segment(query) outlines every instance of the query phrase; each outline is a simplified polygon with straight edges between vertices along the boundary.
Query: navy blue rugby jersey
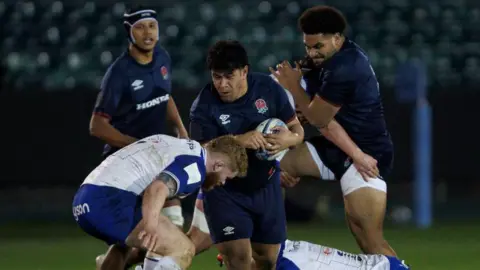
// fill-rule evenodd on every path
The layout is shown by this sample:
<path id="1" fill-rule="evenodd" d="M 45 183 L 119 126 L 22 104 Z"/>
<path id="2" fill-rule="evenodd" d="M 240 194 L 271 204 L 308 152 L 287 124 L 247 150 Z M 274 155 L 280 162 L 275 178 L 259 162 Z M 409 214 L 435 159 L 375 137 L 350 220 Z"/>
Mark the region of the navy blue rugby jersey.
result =
<path id="1" fill-rule="evenodd" d="M 272 79 L 269 75 L 257 73 L 251 73 L 247 76 L 248 86 L 248 90 L 246 94 L 235 101 L 230 103 L 226 103 L 222 101 L 212 83 L 208 83 L 201 91 L 198 95 L 191 108 L 190 115 L 190 133 L 193 140 L 204 142 L 223 135 L 231 134 L 236 135 L 243 134 L 255 129 L 262 121 L 271 118 L 277 118 L 288 123 L 296 118 L 296 114 L 290 104 L 284 89 Z M 275 172 L 279 170 L 278 162 L 274 161 L 263 161 L 258 159 L 255 155 L 255 150 L 247 149 L 249 163 L 249 167 L 246 178 L 238 179 L 240 181 L 227 181 L 226 188 L 233 187 L 240 190 L 251 190 L 265 185 Z"/>
<path id="2" fill-rule="evenodd" d="M 169 54 L 161 46 L 157 45 L 154 50 L 154 54 L 153 61 L 146 65 L 141 65 L 126 51 L 112 63 L 104 76 L 101 86 L 101 90 L 97 98 L 94 113 L 111 119 L 111 124 L 121 132 L 128 135 L 139 139 L 156 134 L 161 134 L 165 132 L 165 124 L 167 104 L 171 94 L 171 60 Z M 110 154 L 118 149 L 107 144 L 104 150 L 104 155 Z"/>

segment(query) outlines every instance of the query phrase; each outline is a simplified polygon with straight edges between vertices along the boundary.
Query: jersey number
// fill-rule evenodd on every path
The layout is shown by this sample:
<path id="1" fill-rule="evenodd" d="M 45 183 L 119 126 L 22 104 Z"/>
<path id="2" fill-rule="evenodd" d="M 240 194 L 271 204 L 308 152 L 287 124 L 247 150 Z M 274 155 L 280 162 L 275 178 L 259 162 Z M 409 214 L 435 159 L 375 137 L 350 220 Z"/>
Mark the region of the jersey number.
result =
<path id="1" fill-rule="evenodd" d="M 197 163 L 193 163 L 184 168 L 188 176 L 187 186 L 188 185 L 193 184 L 201 181 L 201 174 L 199 171 L 199 169 Z"/>

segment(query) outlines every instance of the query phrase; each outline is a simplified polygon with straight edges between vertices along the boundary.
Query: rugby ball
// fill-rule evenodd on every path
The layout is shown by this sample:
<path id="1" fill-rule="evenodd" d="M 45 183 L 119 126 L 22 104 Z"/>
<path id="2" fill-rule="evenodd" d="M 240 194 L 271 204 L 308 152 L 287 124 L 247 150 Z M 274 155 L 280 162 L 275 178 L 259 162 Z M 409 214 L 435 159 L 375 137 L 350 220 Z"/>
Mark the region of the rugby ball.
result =
<path id="1" fill-rule="evenodd" d="M 276 118 L 271 118 L 264 121 L 257 126 L 256 130 L 264 134 L 270 134 L 275 133 L 275 132 L 274 128 L 279 126 L 286 127 L 288 126 L 281 120 Z M 256 155 L 260 160 L 281 160 L 286 153 L 289 149 L 288 148 L 281 151 L 274 155 L 270 155 L 266 150 L 257 150 Z"/>

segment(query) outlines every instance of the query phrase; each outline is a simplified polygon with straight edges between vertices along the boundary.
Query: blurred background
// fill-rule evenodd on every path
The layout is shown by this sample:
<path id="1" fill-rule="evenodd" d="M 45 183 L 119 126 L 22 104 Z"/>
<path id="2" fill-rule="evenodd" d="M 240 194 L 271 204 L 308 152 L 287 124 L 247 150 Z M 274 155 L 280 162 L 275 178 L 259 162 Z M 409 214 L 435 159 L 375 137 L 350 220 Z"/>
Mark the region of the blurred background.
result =
<path id="1" fill-rule="evenodd" d="M 134 1 L 154 6 L 159 14 L 160 42 L 170 53 L 173 64 L 174 99 L 187 126 L 190 106 L 197 93 L 210 78 L 205 66 L 206 51 L 215 40 L 228 38 L 240 40 L 247 48 L 253 71 L 268 73 L 268 67 L 284 59 L 297 60 L 304 56 L 301 34 L 296 27 L 296 20 L 306 8 L 320 4 L 334 5 L 345 14 L 350 24 L 348 35 L 366 50 L 379 79 L 388 125 L 396 148 L 394 173 L 389 179 L 389 200 L 386 235 L 398 254 L 417 269 L 480 269 L 477 253 L 480 249 L 480 185 L 478 173 L 479 131 L 475 126 L 480 112 L 480 2 L 473 0 L 354 0 L 319 1 L 304 0 L 236 1 L 165 0 L 161 1 Z M 103 244 L 84 234 L 76 227 L 71 216 L 71 201 L 76 190 L 86 176 L 101 160 L 102 143 L 89 135 L 88 125 L 101 79 L 108 66 L 126 49 L 127 41 L 121 17 L 129 1 L 54 1 L 50 0 L 20 1 L 0 1 L 0 61 L 0 100 L 2 152 L 0 160 L 0 269 L 94 269 L 94 256 L 106 248 Z M 305 179 L 294 188 L 286 191 L 286 206 L 289 222 L 289 236 L 358 252 L 355 244 L 343 220 L 343 203 L 338 182 Z M 192 269 L 215 269 L 215 251 L 212 250 L 195 259 Z M 191 214 L 193 199 L 188 197 L 183 204 L 187 224 Z M 16 259 L 26 253 L 30 254 L 30 261 Z M 315 134 L 315 130 L 307 127 L 308 136 Z"/>

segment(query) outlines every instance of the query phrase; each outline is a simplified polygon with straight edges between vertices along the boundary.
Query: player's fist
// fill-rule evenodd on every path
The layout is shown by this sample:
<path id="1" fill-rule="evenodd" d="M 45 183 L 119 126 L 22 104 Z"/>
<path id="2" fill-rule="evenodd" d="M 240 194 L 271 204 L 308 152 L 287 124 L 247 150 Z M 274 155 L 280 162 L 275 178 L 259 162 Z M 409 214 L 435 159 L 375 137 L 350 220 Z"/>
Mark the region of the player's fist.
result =
<path id="1" fill-rule="evenodd" d="M 254 130 L 241 135 L 238 135 L 235 137 L 237 140 L 243 147 L 252 149 L 256 150 L 261 149 L 265 150 L 268 146 L 268 143 L 261 132 Z"/>
<path id="2" fill-rule="evenodd" d="M 369 178 L 377 178 L 379 175 L 379 170 L 377 166 L 377 160 L 370 156 L 371 155 L 366 154 L 361 151 L 359 151 L 352 157 L 353 163 L 356 168 L 360 174 L 361 174 L 365 181 L 368 181 Z"/>
<path id="3" fill-rule="evenodd" d="M 268 143 L 268 147 L 267 148 L 268 152 L 270 155 L 274 155 L 283 150 L 286 149 L 295 144 L 295 136 L 288 128 L 280 126 L 277 126 L 272 129 L 273 133 L 264 135 L 265 138 Z"/>
<path id="4" fill-rule="evenodd" d="M 284 171 L 282 171 L 280 175 L 281 185 L 282 187 L 286 188 L 290 188 L 296 185 L 300 180 L 300 178 L 291 176 L 291 175 Z"/>
<path id="5" fill-rule="evenodd" d="M 282 87 L 291 91 L 297 86 L 300 85 L 300 82 L 303 75 L 299 64 L 295 62 L 295 68 L 291 66 L 291 65 L 288 61 L 284 61 L 276 66 L 276 70 L 271 67 L 269 69 L 272 75 L 275 77 Z"/>
<path id="6" fill-rule="evenodd" d="M 150 223 L 148 220 L 145 221 L 143 227 L 144 225 L 143 230 L 141 230 L 138 236 L 139 239 L 142 243 L 143 248 L 144 248 L 150 251 L 155 251 L 155 250 L 157 243 L 158 238 L 157 233 L 158 222 L 153 219 Z"/>

